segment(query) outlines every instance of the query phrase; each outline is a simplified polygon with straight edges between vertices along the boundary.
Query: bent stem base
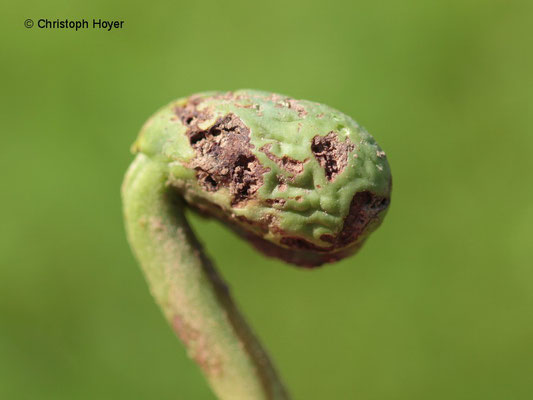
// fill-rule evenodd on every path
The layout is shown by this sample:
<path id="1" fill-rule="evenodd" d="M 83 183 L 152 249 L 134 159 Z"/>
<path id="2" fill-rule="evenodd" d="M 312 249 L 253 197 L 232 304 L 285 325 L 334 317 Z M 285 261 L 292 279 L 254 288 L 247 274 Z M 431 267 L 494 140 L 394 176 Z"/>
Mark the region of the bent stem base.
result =
<path id="1" fill-rule="evenodd" d="M 289 400 L 288 395 L 269 358 L 233 302 L 227 287 L 218 274 L 189 227 L 184 214 L 185 206 L 183 200 L 168 188 L 166 166 L 139 154 L 130 167 L 122 188 L 122 195 L 128 240 L 143 269 L 152 294 L 168 321 L 187 348 L 188 353 L 202 369 L 214 392 L 221 400 Z"/>

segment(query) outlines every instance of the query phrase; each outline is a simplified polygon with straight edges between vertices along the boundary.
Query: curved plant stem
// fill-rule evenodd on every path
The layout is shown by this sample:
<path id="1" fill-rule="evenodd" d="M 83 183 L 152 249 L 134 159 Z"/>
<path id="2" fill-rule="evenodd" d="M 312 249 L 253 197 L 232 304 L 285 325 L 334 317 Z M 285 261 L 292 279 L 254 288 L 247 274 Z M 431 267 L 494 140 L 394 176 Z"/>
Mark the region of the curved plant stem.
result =
<path id="1" fill-rule="evenodd" d="M 143 155 L 138 155 L 128 171 L 122 189 L 126 227 L 129 241 L 149 283 L 150 290 L 170 324 L 186 346 L 189 354 L 201 367 L 213 390 L 220 399 L 229 400 L 285 400 L 289 398 L 267 355 L 238 310 L 226 287 L 194 236 L 185 218 L 183 200 L 166 187 L 167 174 L 165 165 L 151 160 Z"/>

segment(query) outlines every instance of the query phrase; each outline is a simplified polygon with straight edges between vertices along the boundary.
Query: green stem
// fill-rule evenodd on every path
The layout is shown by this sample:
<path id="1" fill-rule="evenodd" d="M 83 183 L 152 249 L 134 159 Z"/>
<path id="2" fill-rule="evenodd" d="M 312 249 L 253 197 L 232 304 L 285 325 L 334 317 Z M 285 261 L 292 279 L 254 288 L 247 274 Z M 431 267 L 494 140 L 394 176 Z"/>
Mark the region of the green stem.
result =
<path id="1" fill-rule="evenodd" d="M 167 172 L 165 165 L 151 160 L 143 155 L 138 155 L 127 173 L 122 190 L 126 227 L 129 241 L 149 283 L 151 292 L 171 325 L 186 346 L 189 354 L 201 367 L 215 394 L 222 400 L 285 400 L 289 398 L 268 357 L 235 305 L 226 286 L 203 251 L 187 223 L 184 213 L 185 203 L 166 186 Z"/>

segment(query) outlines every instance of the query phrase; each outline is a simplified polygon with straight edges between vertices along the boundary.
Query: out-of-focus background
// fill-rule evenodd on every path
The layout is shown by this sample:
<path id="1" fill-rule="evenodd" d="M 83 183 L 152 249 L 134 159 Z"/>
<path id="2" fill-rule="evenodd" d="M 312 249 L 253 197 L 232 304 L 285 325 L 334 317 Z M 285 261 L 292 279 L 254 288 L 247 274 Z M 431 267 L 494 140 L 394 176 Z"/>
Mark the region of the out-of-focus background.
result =
<path id="1" fill-rule="evenodd" d="M 393 201 L 385 222 L 355 257 L 316 271 L 300 270 L 261 256 L 216 223 L 193 218 L 194 226 L 231 286 L 237 300 L 269 350 L 295 399 L 523 400 L 533 396 L 533 141 L 531 117 L 533 112 L 533 3 L 526 1 L 368 1 L 168 2 L 93 1 L 89 3 L 58 1 L 2 4 L 1 18 L 0 109 L 2 124 L 0 152 L 1 190 L 0 233 L 0 399 L 105 399 L 214 400 L 203 378 L 165 322 L 152 299 L 125 239 L 119 193 L 122 177 L 132 157 L 128 150 L 143 122 L 161 106 L 175 98 L 205 90 L 255 88 L 326 103 L 354 117 L 372 133 L 388 155 L 394 178 Z M 28 29 L 22 24 L 26 18 L 97 18 L 125 20 L 124 29 L 109 32 L 90 29 L 79 31 Z"/>

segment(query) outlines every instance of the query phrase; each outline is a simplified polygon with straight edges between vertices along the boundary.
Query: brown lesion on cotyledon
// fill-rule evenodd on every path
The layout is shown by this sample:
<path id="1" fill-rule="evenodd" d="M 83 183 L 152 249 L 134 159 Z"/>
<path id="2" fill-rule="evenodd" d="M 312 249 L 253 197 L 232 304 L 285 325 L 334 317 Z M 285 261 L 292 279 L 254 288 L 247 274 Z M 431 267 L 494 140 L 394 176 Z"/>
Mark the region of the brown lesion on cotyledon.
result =
<path id="1" fill-rule="evenodd" d="M 240 207 L 248 200 L 255 197 L 256 193 L 263 183 L 263 174 L 270 170 L 263 166 L 251 150 L 253 146 L 250 142 L 250 130 L 239 117 L 232 113 L 226 115 L 216 120 L 214 124 L 205 129 L 200 128 L 199 124 L 206 121 L 210 115 L 209 110 L 198 110 L 198 105 L 201 101 L 189 100 L 187 104 L 175 109 L 176 114 L 187 128 L 186 133 L 192 146 L 196 153 L 195 158 L 190 161 L 187 166 L 194 169 L 199 183 L 204 190 L 212 192 L 216 191 L 223 187 L 228 188 L 232 197 L 231 204 L 235 207 Z"/>
<path id="2" fill-rule="evenodd" d="M 351 202 L 348 214 L 344 220 L 343 227 L 339 234 L 335 236 L 329 235 L 322 235 L 321 240 L 331 243 L 334 247 L 339 248 L 345 247 L 351 243 L 356 242 L 361 234 L 366 230 L 367 226 L 377 219 L 380 213 L 384 211 L 389 206 L 390 198 L 377 195 L 369 191 L 363 191 L 355 194 Z"/>
<path id="3" fill-rule="evenodd" d="M 292 110 L 296 112 L 300 118 L 305 118 L 308 113 L 304 106 L 297 100 L 289 97 L 283 97 L 279 95 L 271 94 L 273 95 L 268 96 L 267 99 L 274 102 L 276 107 L 281 108 L 285 107 Z"/>
<path id="4" fill-rule="evenodd" d="M 275 206 L 282 207 L 284 206 L 287 200 L 288 199 L 280 198 L 275 198 L 273 199 L 267 199 L 264 201 L 267 205 L 271 206 Z"/>
<path id="5" fill-rule="evenodd" d="M 264 145 L 258 150 L 263 152 L 267 157 L 275 163 L 281 168 L 285 170 L 294 175 L 297 175 L 303 172 L 304 168 L 304 164 L 306 160 L 302 161 L 296 160 L 286 155 L 279 157 L 274 154 L 270 151 L 271 147 L 271 143 Z"/>
<path id="6" fill-rule="evenodd" d="M 311 149 L 315 157 L 324 170 L 325 170 L 326 178 L 330 181 L 334 180 L 336 176 L 340 174 L 348 164 L 348 156 L 355 148 L 348 138 L 342 143 L 338 138 L 338 136 L 333 130 L 325 136 L 315 136 L 312 140 Z"/>
<path id="7" fill-rule="evenodd" d="M 266 255 L 276 257 L 288 262 L 305 267 L 316 267 L 329 262 L 334 262 L 348 256 L 362 245 L 365 239 L 369 226 L 378 222 L 380 214 L 386 210 L 390 202 L 390 197 L 377 195 L 369 191 L 363 191 L 355 194 L 351 202 L 348 214 L 345 218 L 340 232 L 335 235 L 323 235 L 319 238 L 328 245 L 320 246 L 305 239 L 279 229 L 276 234 L 281 237 L 279 246 L 260 237 L 240 231 L 255 247 Z"/>
<path id="8" fill-rule="evenodd" d="M 299 266 L 311 268 L 320 266 L 325 263 L 334 262 L 344 258 L 351 254 L 363 244 L 369 225 L 379 222 L 381 213 L 385 211 L 390 202 L 390 197 L 380 196 L 369 191 L 355 193 L 347 215 L 344 220 L 342 229 L 336 235 L 322 235 L 320 238 L 326 245 L 320 246 L 281 228 L 274 214 L 267 214 L 258 220 L 252 220 L 245 217 L 232 215 L 217 207 L 207 207 L 198 202 L 192 206 L 206 216 L 211 216 L 224 222 L 238 234 L 244 238 L 258 250 L 267 256 L 274 257 Z M 263 238 L 263 236 L 270 232 L 275 234 L 279 239 L 279 245 Z"/>
<path id="9" fill-rule="evenodd" d="M 186 105 L 175 107 L 174 112 L 184 125 L 188 127 L 195 126 L 209 119 L 211 116 L 210 110 L 206 108 L 202 109 L 198 109 L 198 105 L 203 101 L 203 98 L 198 96 L 193 96 L 188 99 Z"/>
<path id="10" fill-rule="evenodd" d="M 263 183 L 263 175 L 270 169 L 263 166 L 252 152 L 253 146 L 250 142 L 250 130 L 239 117 L 231 112 L 219 118 L 210 127 L 202 129 L 198 126 L 213 117 L 208 108 L 201 109 L 197 107 L 203 100 L 199 98 L 191 98 L 186 104 L 175 109 L 175 114 L 187 128 L 186 134 L 196 155 L 187 166 L 194 169 L 199 183 L 205 191 L 216 191 L 223 187 L 228 189 L 232 197 L 232 207 L 243 207 L 249 199 L 254 198 Z M 314 267 L 344 258 L 362 245 L 365 233 L 371 224 L 379 222 L 379 215 L 388 207 L 390 198 L 377 195 L 369 191 L 355 193 L 342 228 L 337 234 L 323 235 L 319 237 L 324 245 L 317 244 L 295 234 L 281 229 L 276 216 L 277 210 L 266 214 L 259 220 L 251 220 L 243 216 L 237 216 L 211 204 L 202 198 L 190 205 L 202 213 L 223 220 L 238 233 L 266 255 L 276 257 L 294 264 L 307 267 Z M 325 136 L 314 136 L 311 145 L 311 149 L 319 164 L 324 168 L 327 180 L 331 181 L 347 167 L 349 154 L 356 147 L 347 139 L 342 143 L 335 132 L 331 131 Z M 278 157 L 270 152 L 270 145 L 266 145 L 258 149 L 281 168 L 295 176 L 303 172 L 305 160 L 299 161 L 286 156 Z M 267 199 L 262 202 L 271 207 L 283 208 L 288 199 Z M 288 177 L 278 176 L 280 192 L 286 188 Z M 270 232 L 278 238 L 277 244 L 263 238 Z M 190 332 L 178 323 L 178 330 L 187 337 Z"/>
<path id="11" fill-rule="evenodd" d="M 304 118 L 308 113 L 304 106 L 300 104 L 297 100 L 293 99 L 289 99 L 287 100 L 288 106 L 288 108 L 291 109 L 295 110 L 298 114 L 300 118 Z"/>
<path id="12" fill-rule="evenodd" d="M 376 220 L 379 214 L 387 208 L 389 203 L 389 198 L 378 196 L 369 191 L 364 191 L 355 194 L 351 203 L 348 215 L 345 217 L 342 229 L 337 235 L 325 234 L 320 237 L 321 240 L 331 244 L 328 246 L 322 247 L 312 243 L 302 238 L 287 236 L 282 238 L 280 243 L 289 247 L 305 250 L 311 250 L 321 253 L 325 252 L 329 253 L 333 253 L 337 250 L 342 249 L 358 241 L 360 235 L 365 231 L 369 224 Z"/>

